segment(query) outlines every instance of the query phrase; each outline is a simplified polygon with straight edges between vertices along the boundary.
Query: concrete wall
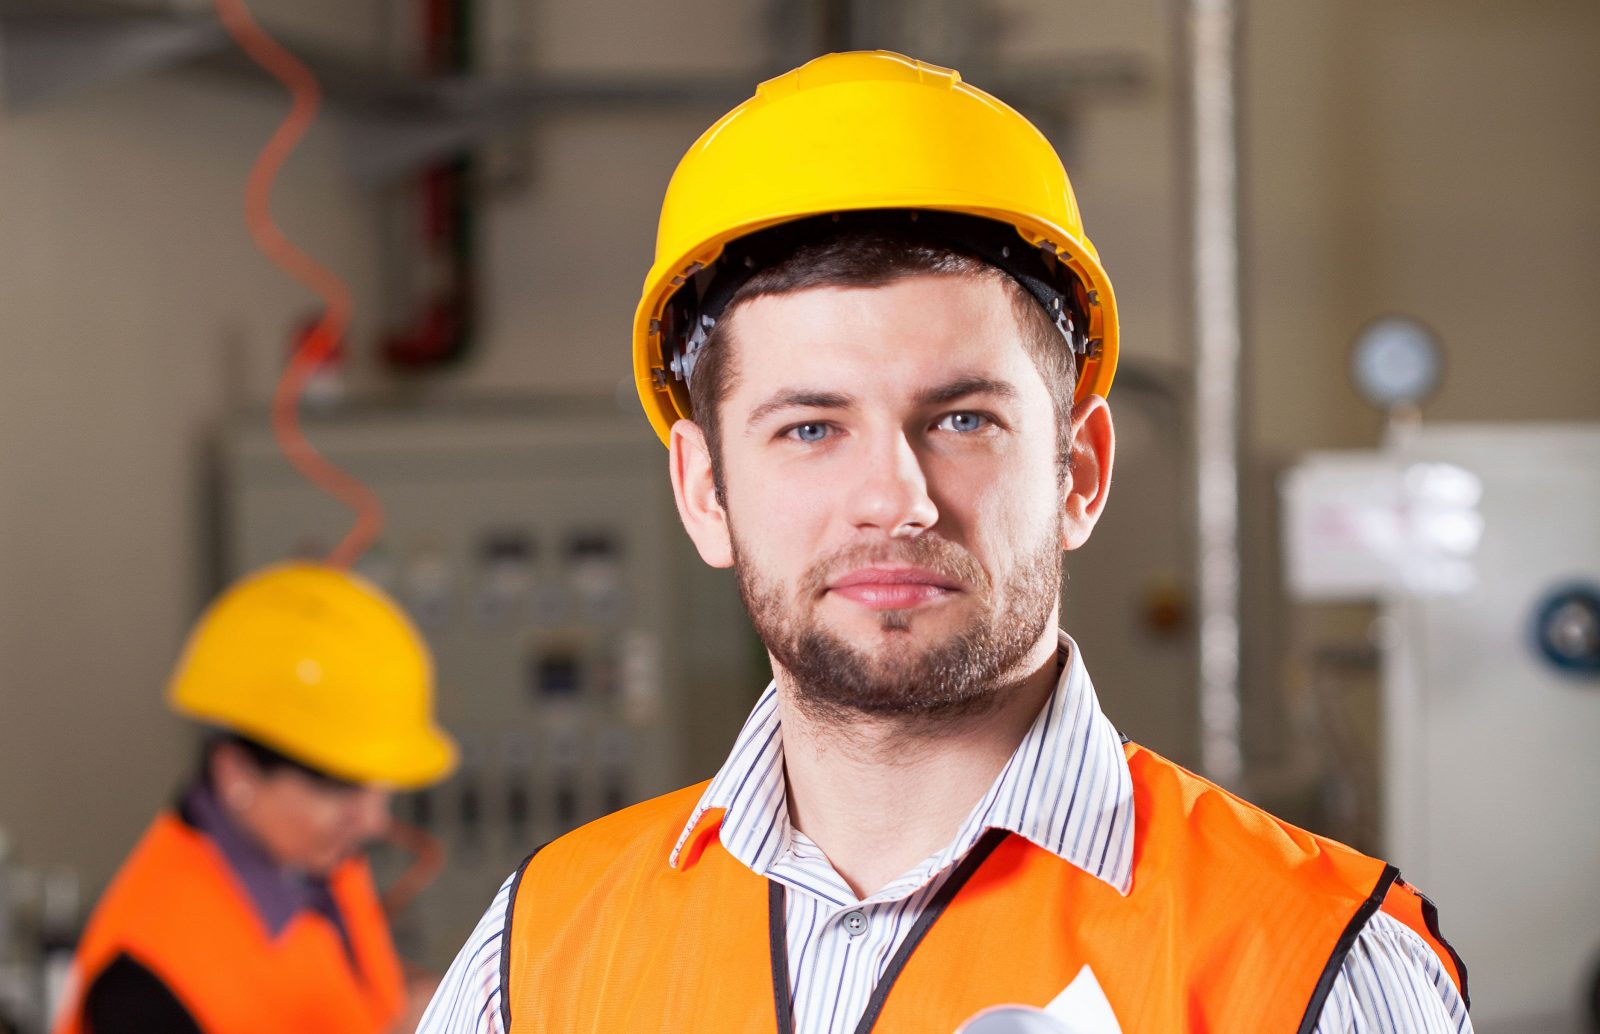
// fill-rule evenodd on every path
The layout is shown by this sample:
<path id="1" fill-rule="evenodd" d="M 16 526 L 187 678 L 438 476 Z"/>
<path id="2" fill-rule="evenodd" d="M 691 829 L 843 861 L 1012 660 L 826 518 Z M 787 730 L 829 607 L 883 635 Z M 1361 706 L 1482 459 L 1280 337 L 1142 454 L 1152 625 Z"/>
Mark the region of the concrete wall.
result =
<path id="1" fill-rule="evenodd" d="M 0 115 L 0 283 L 4 349 L 0 383 L 0 821 L 30 860 L 78 864 L 92 883 L 104 878 L 187 764 L 187 734 L 159 705 L 162 680 L 203 597 L 202 447 L 206 431 L 229 408 L 266 397 L 286 335 L 309 300 L 255 253 L 241 229 L 237 198 L 251 159 L 281 110 L 270 91 L 172 73 L 93 90 L 30 113 Z M 1600 256 L 1600 119 L 1600 9 L 1586 0 L 1359 3 L 1252 5 L 1243 37 L 1249 414 L 1248 727 L 1253 755 L 1274 761 L 1283 742 L 1281 605 L 1276 591 L 1270 474 L 1302 448 L 1373 443 L 1379 425 L 1347 386 L 1345 355 L 1353 331 L 1377 312 L 1400 308 L 1433 323 L 1450 349 L 1450 378 L 1431 413 L 1442 417 L 1600 419 L 1599 294 L 1588 285 Z M 530 189 L 491 201 L 484 233 L 487 321 L 476 359 L 432 388 L 437 393 L 555 389 L 611 390 L 627 375 L 626 328 L 650 251 L 655 208 L 676 156 L 717 112 L 554 119 L 529 134 Z M 1066 149 L 1088 224 L 1117 283 L 1128 357 L 1179 364 L 1186 353 L 1175 30 L 1169 3 L 1010 0 L 996 5 L 999 52 L 1015 60 L 1050 60 L 1114 50 L 1142 57 L 1152 77 L 1145 95 L 1085 108 Z M 566 71 L 732 71 L 761 61 L 763 24 L 756 6 L 716 0 L 671 5 L 609 0 L 531 7 L 529 63 Z M 373 199 L 344 176 L 332 123 L 323 122 L 281 182 L 276 209 L 289 232 L 355 284 L 360 341 L 377 325 L 379 262 Z M 374 31 L 376 5 L 353 5 L 331 26 L 323 4 L 262 2 L 267 13 L 326 43 L 356 47 Z M 1112 517 L 1154 535 L 1171 533 L 1172 515 L 1112 507 Z M 370 389 L 385 387 L 369 367 L 357 372 Z M 1097 676 L 1110 698 L 1116 671 Z"/>

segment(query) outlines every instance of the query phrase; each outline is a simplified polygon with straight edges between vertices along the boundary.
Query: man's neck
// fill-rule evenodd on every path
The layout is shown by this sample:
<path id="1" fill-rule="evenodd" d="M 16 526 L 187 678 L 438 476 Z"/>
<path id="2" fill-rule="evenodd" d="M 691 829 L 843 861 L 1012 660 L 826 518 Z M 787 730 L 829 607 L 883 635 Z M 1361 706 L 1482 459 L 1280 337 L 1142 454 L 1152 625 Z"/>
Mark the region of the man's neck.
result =
<path id="1" fill-rule="evenodd" d="M 950 843 L 969 814 L 996 779 L 1054 688 L 1057 672 L 1054 630 L 1029 657 L 1023 678 L 1001 690 L 995 706 L 977 715 L 922 727 L 895 720 L 862 718 L 843 730 L 833 722 L 816 722 L 796 705 L 781 671 L 777 680 L 791 822 L 823 851 L 837 872 L 863 899 Z"/>

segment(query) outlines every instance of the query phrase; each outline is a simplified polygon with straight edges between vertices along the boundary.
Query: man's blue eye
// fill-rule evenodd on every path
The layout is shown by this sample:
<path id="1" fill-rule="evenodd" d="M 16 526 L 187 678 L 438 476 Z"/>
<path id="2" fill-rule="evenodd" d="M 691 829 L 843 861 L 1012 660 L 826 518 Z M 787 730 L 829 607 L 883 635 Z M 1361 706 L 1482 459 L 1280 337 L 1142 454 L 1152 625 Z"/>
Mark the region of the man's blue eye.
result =
<path id="1" fill-rule="evenodd" d="M 828 425 L 821 423 L 807 423 L 795 427 L 791 432 L 796 439 L 805 442 L 819 442 L 828 435 Z"/>
<path id="2" fill-rule="evenodd" d="M 986 418 L 979 414 L 970 412 L 956 412 L 948 415 L 941 419 L 940 424 L 950 430 L 962 433 L 968 433 L 979 430 L 986 424 Z"/>

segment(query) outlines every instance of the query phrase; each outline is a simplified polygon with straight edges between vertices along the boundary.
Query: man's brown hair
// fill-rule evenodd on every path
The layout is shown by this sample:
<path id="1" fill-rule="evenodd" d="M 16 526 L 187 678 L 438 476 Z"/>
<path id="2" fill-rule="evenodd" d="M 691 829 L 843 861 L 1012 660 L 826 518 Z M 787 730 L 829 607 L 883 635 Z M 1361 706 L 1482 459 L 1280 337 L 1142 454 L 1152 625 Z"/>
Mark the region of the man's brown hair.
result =
<path id="1" fill-rule="evenodd" d="M 1050 392 L 1057 422 L 1058 480 L 1066 476 L 1071 437 L 1071 415 L 1076 379 L 1076 363 L 1063 335 L 1042 305 L 1012 277 L 972 254 L 904 232 L 881 228 L 843 230 L 835 236 L 800 246 L 783 259 L 754 273 L 731 297 L 698 354 L 689 386 L 693 419 L 706 437 L 718 501 L 725 505 L 724 475 L 720 442 L 720 406 L 732 390 L 738 375 L 731 351 L 731 318 L 741 304 L 759 296 L 786 294 L 817 287 L 880 287 L 916 275 L 951 275 L 994 279 L 1006 286 L 1024 346 Z"/>

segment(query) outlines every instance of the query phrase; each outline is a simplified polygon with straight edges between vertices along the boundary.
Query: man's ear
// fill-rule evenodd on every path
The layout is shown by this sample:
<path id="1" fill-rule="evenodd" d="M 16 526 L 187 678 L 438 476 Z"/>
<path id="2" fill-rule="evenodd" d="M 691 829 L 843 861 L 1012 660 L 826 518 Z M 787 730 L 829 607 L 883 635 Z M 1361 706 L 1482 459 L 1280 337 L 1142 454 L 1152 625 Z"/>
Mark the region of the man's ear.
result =
<path id="1" fill-rule="evenodd" d="M 731 538 L 726 513 L 717 496 L 708 444 L 701 429 L 692 421 L 679 419 L 671 429 L 669 463 L 675 500 L 681 521 L 705 563 L 716 568 L 727 568 L 733 565 Z"/>
<path id="2" fill-rule="evenodd" d="M 1087 541 L 1104 507 L 1109 492 L 1114 456 L 1114 432 L 1110 410 L 1104 398 L 1091 394 L 1075 405 L 1071 415 L 1070 463 L 1065 482 L 1061 529 L 1061 545 L 1064 550 L 1076 549 Z"/>

